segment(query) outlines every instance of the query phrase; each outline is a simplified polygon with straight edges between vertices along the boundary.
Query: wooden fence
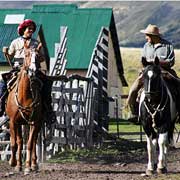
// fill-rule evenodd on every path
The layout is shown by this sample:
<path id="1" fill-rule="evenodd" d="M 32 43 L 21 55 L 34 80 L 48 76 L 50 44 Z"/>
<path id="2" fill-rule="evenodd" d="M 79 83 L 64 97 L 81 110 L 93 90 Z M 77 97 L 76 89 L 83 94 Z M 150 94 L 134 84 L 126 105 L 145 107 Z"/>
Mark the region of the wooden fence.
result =
<path id="1" fill-rule="evenodd" d="M 73 75 L 68 78 L 65 76 L 60 76 L 62 77 L 61 81 L 58 81 L 54 83 L 52 88 L 53 104 L 54 111 L 56 112 L 57 122 L 49 129 L 45 127 L 44 135 L 43 139 L 45 146 L 43 151 L 47 153 L 43 159 L 50 157 L 58 152 L 63 150 L 67 148 L 73 149 L 82 148 L 87 148 L 93 145 L 92 139 L 93 133 L 93 82 L 91 78 L 87 78 L 77 75 Z"/>

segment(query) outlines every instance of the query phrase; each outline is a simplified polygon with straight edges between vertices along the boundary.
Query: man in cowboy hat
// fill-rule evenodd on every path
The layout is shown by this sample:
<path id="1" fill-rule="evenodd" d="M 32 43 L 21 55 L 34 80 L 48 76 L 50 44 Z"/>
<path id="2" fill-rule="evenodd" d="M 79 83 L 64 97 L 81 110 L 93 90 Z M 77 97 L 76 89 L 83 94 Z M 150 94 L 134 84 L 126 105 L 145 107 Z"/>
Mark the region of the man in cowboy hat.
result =
<path id="1" fill-rule="evenodd" d="M 38 49 L 41 55 L 44 57 L 44 53 L 43 51 L 42 44 L 38 41 L 36 39 L 32 38 L 33 33 L 36 31 L 36 24 L 33 20 L 29 19 L 27 19 L 22 22 L 22 23 L 19 24 L 17 31 L 18 30 L 19 37 L 13 40 L 10 45 L 9 48 L 3 48 L 3 51 L 10 60 L 14 59 L 14 67 L 17 67 L 23 63 L 24 57 L 24 48 L 25 44 L 29 47 L 33 49 Z M 47 68 L 45 60 L 45 58 L 42 59 L 45 61 L 41 62 L 41 67 L 39 68 L 40 72 L 40 77 L 43 83 L 42 94 L 43 97 L 41 98 L 44 100 L 44 104 L 47 114 L 47 120 L 50 122 L 55 122 L 56 118 L 55 114 L 53 111 L 51 104 L 52 100 L 51 99 L 51 92 L 52 82 L 49 81 L 51 80 L 46 79 L 46 74 Z M 0 115 L 2 115 L 4 108 L 3 106 L 0 110 Z M 6 84 L 4 83 L 3 91 L 4 91 Z M 0 84 L 1 86 L 1 82 Z M 1 97 L 1 93 L 0 95 Z"/>
<path id="2" fill-rule="evenodd" d="M 161 35 L 159 31 L 159 28 L 155 25 L 150 24 L 146 27 L 147 28 L 139 31 L 144 34 L 145 34 L 145 38 L 147 42 L 145 44 L 142 51 L 142 57 L 146 58 L 146 60 L 150 62 L 154 61 L 155 57 L 158 57 L 160 61 L 160 65 L 163 69 L 164 70 L 168 72 L 174 76 L 177 77 L 176 72 L 171 68 L 174 64 L 175 62 L 175 58 L 174 49 L 171 43 L 161 37 Z M 138 118 L 138 106 L 137 97 L 139 89 L 141 88 L 143 84 L 142 73 L 140 73 L 139 76 L 134 82 L 130 89 L 128 98 L 126 103 L 130 108 L 132 113 L 132 117 L 129 120 L 136 122 L 137 122 Z M 179 89 L 175 92 L 179 94 L 180 94 Z M 175 85 L 179 84 L 177 81 Z"/>

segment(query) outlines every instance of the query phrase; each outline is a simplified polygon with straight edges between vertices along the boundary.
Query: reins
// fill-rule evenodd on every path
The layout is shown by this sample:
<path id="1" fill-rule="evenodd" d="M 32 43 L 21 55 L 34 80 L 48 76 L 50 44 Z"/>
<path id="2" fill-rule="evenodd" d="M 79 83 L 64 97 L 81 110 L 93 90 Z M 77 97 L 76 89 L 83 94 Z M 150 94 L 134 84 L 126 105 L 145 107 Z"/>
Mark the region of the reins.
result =
<path id="1" fill-rule="evenodd" d="M 32 125 L 32 118 L 36 107 L 39 106 L 40 103 L 39 98 L 39 92 L 38 94 L 39 88 L 34 89 L 32 85 L 34 82 L 38 82 L 40 84 L 41 84 L 40 88 L 42 85 L 42 84 L 41 80 L 38 78 L 34 76 L 33 76 L 32 80 L 28 75 L 28 68 L 25 67 L 25 69 L 21 69 L 19 76 L 18 76 L 16 85 L 15 90 L 15 102 L 22 117 L 27 123 L 31 123 Z M 24 75 L 28 76 L 30 83 L 30 88 L 29 90 L 31 94 L 32 98 L 32 102 L 27 106 L 23 106 L 20 102 L 18 98 L 19 88 L 19 84 L 21 79 L 23 75 Z M 27 118 L 25 114 L 26 113 L 30 113 L 29 117 Z M 25 64 L 27 63 L 25 62 L 24 62 Z"/>
<path id="2" fill-rule="evenodd" d="M 20 80 L 21 76 L 19 74 L 19 78 L 18 76 L 15 92 L 15 101 L 19 111 L 24 120 L 25 120 L 29 123 L 30 122 L 32 118 L 34 113 L 34 109 L 39 105 L 39 98 L 37 90 L 36 90 L 34 94 L 34 92 L 31 86 L 31 83 L 30 84 L 30 89 L 32 96 L 33 101 L 32 102 L 30 105 L 26 106 L 24 106 L 19 102 L 18 97 L 18 87 Z M 26 118 L 24 114 L 26 112 L 31 112 L 31 116 L 30 114 L 29 118 Z M 29 81 L 31 82 L 31 80 Z M 33 95 L 35 94 L 35 96 Z"/>
<path id="3" fill-rule="evenodd" d="M 167 91 L 167 86 L 165 84 L 163 79 L 161 78 L 163 83 L 162 87 L 162 91 L 160 103 L 157 105 L 157 108 L 154 108 L 152 107 L 154 111 L 153 113 L 152 113 L 145 100 L 144 99 L 144 103 L 143 101 L 145 107 L 147 111 L 150 115 L 152 119 L 152 127 L 155 128 L 156 128 L 155 120 L 155 116 L 157 113 L 158 112 L 162 112 L 165 108 L 167 104 L 168 100 L 168 93 L 166 93 L 167 95 L 166 94 L 166 99 L 163 105 L 162 106 L 162 102 L 164 98 L 164 88 L 163 88 L 164 86 Z M 159 107 L 163 106 L 162 107 L 162 108 Z"/>

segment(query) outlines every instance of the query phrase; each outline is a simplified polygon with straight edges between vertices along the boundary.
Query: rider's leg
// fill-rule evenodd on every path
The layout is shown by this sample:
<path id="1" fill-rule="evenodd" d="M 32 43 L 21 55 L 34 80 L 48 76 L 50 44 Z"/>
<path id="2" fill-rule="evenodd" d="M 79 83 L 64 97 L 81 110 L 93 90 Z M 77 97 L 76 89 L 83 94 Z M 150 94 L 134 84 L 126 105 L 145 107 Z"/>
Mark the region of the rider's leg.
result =
<path id="1" fill-rule="evenodd" d="M 7 87 L 5 82 L 1 77 L 0 82 L 0 116 L 2 116 L 4 114 L 5 110 L 5 103 L 7 91 Z"/>
<path id="2" fill-rule="evenodd" d="M 142 86 L 143 85 L 143 81 L 142 76 L 141 74 L 134 82 L 131 87 L 129 93 L 127 101 L 128 106 L 129 105 L 131 112 L 134 117 L 137 117 L 138 113 L 138 104 L 137 100 L 138 92 Z"/>

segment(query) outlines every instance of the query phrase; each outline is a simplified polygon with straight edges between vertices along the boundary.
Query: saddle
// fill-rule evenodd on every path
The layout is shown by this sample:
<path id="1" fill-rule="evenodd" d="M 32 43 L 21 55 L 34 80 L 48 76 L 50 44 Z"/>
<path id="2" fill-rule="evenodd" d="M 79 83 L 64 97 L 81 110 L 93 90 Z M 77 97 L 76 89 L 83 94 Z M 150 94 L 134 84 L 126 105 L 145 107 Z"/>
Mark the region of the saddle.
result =
<path id="1" fill-rule="evenodd" d="M 179 97 L 180 93 L 180 80 L 178 76 L 176 74 L 174 70 L 173 70 L 170 72 L 162 70 L 162 74 L 164 81 L 165 81 L 168 88 L 171 94 L 174 101 L 177 102 L 179 98 L 176 97 Z"/>
<path id="2" fill-rule="evenodd" d="M 13 70 L 7 73 L 3 73 L 2 76 L 2 77 L 6 84 L 8 92 L 9 92 L 14 88 L 16 80 L 17 80 L 17 75 L 18 77 L 19 70 Z"/>

